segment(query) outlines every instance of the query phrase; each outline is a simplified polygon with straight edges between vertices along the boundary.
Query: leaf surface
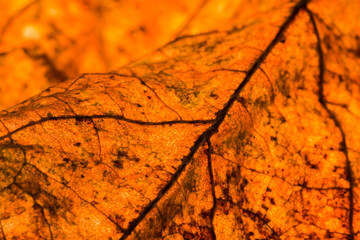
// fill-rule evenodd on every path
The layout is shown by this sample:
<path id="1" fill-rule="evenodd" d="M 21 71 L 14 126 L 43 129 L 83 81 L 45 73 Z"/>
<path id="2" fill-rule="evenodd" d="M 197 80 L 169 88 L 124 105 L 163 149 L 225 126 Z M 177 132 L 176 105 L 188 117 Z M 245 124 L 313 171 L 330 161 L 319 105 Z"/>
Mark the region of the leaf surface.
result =
<path id="1" fill-rule="evenodd" d="M 357 125 L 359 115 L 360 47 L 358 26 L 345 24 L 360 17 L 352 8 L 356 8 L 356 0 L 351 8 L 327 1 L 278 2 L 265 6 L 254 4 L 249 12 L 250 16 L 238 14 L 228 21 L 229 27 L 218 27 L 222 20 L 212 21 L 203 17 L 216 1 L 210 1 L 184 29 L 185 34 L 145 57 L 111 73 L 84 74 L 75 79 L 63 82 L 20 104 L 2 112 L 0 119 L 0 203 L 0 235 L 4 239 L 292 239 L 359 239 L 359 142 L 360 131 Z M 198 30 L 202 21 L 214 22 Z"/>

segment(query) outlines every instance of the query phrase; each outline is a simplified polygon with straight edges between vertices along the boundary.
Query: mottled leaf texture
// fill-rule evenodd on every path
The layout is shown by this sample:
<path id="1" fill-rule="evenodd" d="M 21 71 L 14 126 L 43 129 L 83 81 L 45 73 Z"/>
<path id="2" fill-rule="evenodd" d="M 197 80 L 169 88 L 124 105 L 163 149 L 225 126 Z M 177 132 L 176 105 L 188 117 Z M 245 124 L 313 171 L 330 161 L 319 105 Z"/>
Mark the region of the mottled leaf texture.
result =
<path id="1" fill-rule="evenodd" d="M 360 1 L 348 1 L 246 1 L 234 3 L 213 0 L 205 2 L 184 28 L 178 38 L 148 55 L 111 73 L 84 74 L 75 79 L 63 82 L 14 107 L 0 112 L 0 239 L 158 239 L 167 240 L 214 239 L 360 239 L 359 187 L 360 173 L 360 129 L 358 125 L 360 114 Z M 213 10 L 228 9 L 221 14 Z"/>

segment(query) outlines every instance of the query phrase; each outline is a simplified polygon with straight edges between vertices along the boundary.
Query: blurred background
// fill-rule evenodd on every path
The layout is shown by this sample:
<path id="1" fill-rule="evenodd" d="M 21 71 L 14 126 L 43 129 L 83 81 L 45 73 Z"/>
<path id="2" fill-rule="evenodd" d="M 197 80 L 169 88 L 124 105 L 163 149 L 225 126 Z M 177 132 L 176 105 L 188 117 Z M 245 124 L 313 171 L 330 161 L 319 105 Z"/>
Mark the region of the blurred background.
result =
<path id="1" fill-rule="evenodd" d="M 0 10 L 1 14 L 0 23 L 0 110 L 18 103 L 36 94 L 50 86 L 85 72 L 106 72 L 119 67 L 163 45 L 182 34 L 188 23 L 198 12 L 206 2 L 202 0 L 181 1 L 163 0 L 143 1 L 135 0 L 70 0 L 0 0 Z"/>

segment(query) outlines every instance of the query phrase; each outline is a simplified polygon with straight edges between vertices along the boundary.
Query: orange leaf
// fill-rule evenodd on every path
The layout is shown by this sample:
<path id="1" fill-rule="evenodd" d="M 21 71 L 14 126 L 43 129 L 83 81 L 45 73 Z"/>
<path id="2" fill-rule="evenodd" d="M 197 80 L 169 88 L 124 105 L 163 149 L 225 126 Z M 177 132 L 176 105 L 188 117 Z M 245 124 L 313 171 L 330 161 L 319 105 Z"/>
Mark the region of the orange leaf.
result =
<path id="1" fill-rule="evenodd" d="M 354 0 L 349 7 L 342 2 L 300 0 L 296 3 L 278 2 L 262 4 L 238 3 L 214 0 L 203 3 L 201 8 L 182 29 L 179 37 L 150 54 L 113 72 L 84 74 L 77 78 L 53 86 L 20 104 L 0 112 L 0 236 L 4 239 L 286 239 L 360 239 L 359 189 L 360 169 L 360 129 L 357 124 L 360 113 L 360 90 L 359 27 L 351 23 L 360 18 L 359 3 Z"/>

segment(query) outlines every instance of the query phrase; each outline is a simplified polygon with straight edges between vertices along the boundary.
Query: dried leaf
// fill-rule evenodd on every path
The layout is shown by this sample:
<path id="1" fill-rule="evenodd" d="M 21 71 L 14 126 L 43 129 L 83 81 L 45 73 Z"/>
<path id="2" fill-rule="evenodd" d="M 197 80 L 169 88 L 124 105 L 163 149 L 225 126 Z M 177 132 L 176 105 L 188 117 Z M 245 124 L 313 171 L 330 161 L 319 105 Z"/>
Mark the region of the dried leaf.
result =
<path id="1" fill-rule="evenodd" d="M 303 1 L 296 2 L 278 2 L 266 5 L 240 3 L 234 18 L 219 14 L 214 21 L 207 17 L 211 5 L 220 6 L 220 1 L 208 1 L 182 32 L 194 35 L 183 35 L 149 55 L 111 73 L 86 74 L 54 86 L 20 104 L 2 112 L 0 118 L 0 203 L 0 236 L 5 239 L 288 239 L 360 239 L 359 189 L 360 169 L 360 130 L 356 124 L 360 115 L 360 55 L 360 28 L 353 22 L 360 18 L 359 3 L 353 0 L 349 6 L 339 1 Z M 250 6 L 249 16 L 237 13 Z M 201 22 L 212 22 L 201 29 Z M 226 26 L 216 24 L 229 19 Z"/>

